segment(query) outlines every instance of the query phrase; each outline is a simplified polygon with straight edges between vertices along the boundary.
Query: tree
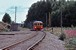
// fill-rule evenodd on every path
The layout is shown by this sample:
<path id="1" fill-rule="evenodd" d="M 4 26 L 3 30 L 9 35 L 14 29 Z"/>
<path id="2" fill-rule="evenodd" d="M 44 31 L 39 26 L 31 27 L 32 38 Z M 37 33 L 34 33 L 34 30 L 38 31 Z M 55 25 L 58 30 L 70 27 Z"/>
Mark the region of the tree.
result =
<path id="1" fill-rule="evenodd" d="M 33 4 L 32 5 L 29 10 L 28 12 L 26 21 L 29 21 L 26 23 L 30 23 L 30 21 L 33 21 L 38 20 L 43 22 L 45 26 L 46 19 L 45 21 L 46 17 L 45 13 L 46 15 L 46 12 L 48 16 L 47 17 L 48 19 L 49 15 L 48 15 L 50 11 L 51 13 L 51 3 L 49 2 L 41 1 Z"/>
<path id="2" fill-rule="evenodd" d="M 68 1 L 70 2 L 67 2 L 67 4 L 66 8 L 63 13 L 63 25 L 65 26 L 69 26 L 73 25 L 76 26 L 75 22 L 76 24 L 76 2 L 72 1 Z"/>
<path id="3" fill-rule="evenodd" d="M 2 21 L 6 23 L 9 23 L 10 25 L 11 21 L 11 18 L 8 13 L 4 13 L 6 14 L 4 15 Z"/>
<path id="4" fill-rule="evenodd" d="M 55 0 L 49 0 L 45 1 L 40 1 L 36 3 L 32 4 L 32 5 L 29 10 L 27 15 L 27 19 L 26 19 L 25 23 L 30 23 L 30 21 L 32 21 L 39 20 L 43 22 L 46 27 L 46 13 L 47 15 L 47 25 L 49 21 L 48 22 L 49 16 L 49 11 L 51 15 L 50 14 L 51 20 L 50 19 L 51 22 L 51 26 L 56 27 L 54 26 L 58 26 L 58 28 L 61 24 L 61 19 L 60 21 L 61 17 L 62 16 L 62 25 L 65 26 L 69 26 L 73 25 L 76 26 L 75 22 L 76 24 L 76 1 L 72 1 L 60 0 L 59 1 Z M 62 11 L 62 15 L 61 16 L 61 13 Z"/>

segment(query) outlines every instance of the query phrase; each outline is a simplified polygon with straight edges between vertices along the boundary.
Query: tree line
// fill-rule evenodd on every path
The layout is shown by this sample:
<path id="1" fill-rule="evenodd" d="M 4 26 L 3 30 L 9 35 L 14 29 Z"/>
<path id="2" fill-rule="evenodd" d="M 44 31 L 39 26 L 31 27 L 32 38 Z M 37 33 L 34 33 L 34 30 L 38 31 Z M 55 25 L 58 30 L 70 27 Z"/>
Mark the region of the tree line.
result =
<path id="1" fill-rule="evenodd" d="M 11 18 L 9 14 L 7 13 L 5 13 L 2 19 L 3 22 L 6 23 L 11 24 Z"/>
<path id="2" fill-rule="evenodd" d="M 39 1 L 31 5 L 31 7 L 29 8 L 29 10 L 28 10 L 27 19 L 25 20 L 25 22 L 24 22 L 25 24 L 24 25 L 25 27 L 29 27 L 30 23 L 32 23 L 33 21 L 37 21 L 38 20 L 38 21 L 42 21 L 44 23 L 44 26 L 48 26 L 49 23 L 49 13 L 50 13 L 50 22 L 52 23 L 50 24 L 52 27 L 60 27 L 61 24 L 61 20 L 60 20 L 62 16 L 62 26 L 68 27 L 72 25 L 74 26 L 76 26 L 75 22 L 76 23 L 76 1 L 65 1 L 65 0 L 59 0 L 58 2 L 57 0 L 47 0 L 47 1 Z M 46 20 L 47 20 L 47 23 L 46 23 Z M 46 18 L 48 18 L 46 19 Z"/>

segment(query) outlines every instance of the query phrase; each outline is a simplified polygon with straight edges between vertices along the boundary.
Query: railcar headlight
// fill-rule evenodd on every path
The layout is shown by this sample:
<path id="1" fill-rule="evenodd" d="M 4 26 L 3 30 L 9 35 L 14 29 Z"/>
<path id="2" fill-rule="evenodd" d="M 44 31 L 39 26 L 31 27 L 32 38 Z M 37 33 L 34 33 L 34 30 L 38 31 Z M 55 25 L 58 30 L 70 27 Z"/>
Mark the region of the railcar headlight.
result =
<path id="1" fill-rule="evenodd" d="M 43 28 L 42 26 L 41 29 Z"/>
<path id="2" fill-rule="evenodd" d="M 35 26 L 34 28 L 36 28 Z"/>

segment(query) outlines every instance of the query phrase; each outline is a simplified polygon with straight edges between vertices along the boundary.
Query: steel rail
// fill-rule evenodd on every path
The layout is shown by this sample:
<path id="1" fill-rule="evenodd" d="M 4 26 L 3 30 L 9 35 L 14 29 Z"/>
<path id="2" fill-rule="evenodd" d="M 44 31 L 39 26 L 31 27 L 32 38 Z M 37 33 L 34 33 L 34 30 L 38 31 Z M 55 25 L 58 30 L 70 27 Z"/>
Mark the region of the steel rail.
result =
<path id="1" fill-rule="evenodd" d="M 35 35 L 25 40 L 22 40 L 18 42 L 5 47 L 1 48 L 0 50 L 10 50 L 7 48 L 9 48 L 16 45 L 28 40 L 36 36 L 38 34 L 35 34 Z"/>
<path id="2" fill-rule="evenodd" d="M 10 47 L 17 45 L 23 42 L 33 38 L 33 37 L 37 36 L 38 33 L 33 36 L 25 40 L 20 41 L 11 45 L 8 46 L 1 49 L 0 50 L 9 50 Z M 26 50 L 30 50 L 36 46 L 38 43 L 39 45 L 39 41 L 40 42 L 45 38 L 46 34 L 46 33 L 42 31 L 43 33 L 42 37 L 36 42 L 26 49 Z"/>
<path id="3" fill-rule="evenodd" d="M 39 41 L 40 42 L 45 38 L 46 34 L 46 33 L 42 31 L 40 32 L 43 32 L 43 35 L 41 39 L 40 39 L 31 46 L 28 48 L 26 49 L 28 50 L 32 50 L 32 48 L 34 48 L 38 43 L 39 45 Z"/>

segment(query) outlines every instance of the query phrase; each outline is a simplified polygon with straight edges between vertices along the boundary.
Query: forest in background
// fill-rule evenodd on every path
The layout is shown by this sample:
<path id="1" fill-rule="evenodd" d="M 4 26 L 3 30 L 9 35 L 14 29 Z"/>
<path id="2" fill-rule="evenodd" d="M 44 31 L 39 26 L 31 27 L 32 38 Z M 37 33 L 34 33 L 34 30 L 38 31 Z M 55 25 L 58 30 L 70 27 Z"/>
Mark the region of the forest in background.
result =
<path id="1" fill-rule="evenodd" d="M 61 1 L 53 0 L 49 0 L 45 1 L 39 1 L 31 5 L 31 6 L 28 11 L 27 18 L 24 22 L 24 27 L 29 27 L 30 26 L 31 28 L 31 24 L 35 21 L 42 21 L 44 23 L 44 27 L 49 25 L 52 27 L 60 27 L 61 25 L 61 23 L 63 27 L 64 26 L 65 27 L 76 26 L 76 1 L 71 1 L 59 0 Z M 49 23 L 49 16 L 50 16 L 50 25 Z M 61 16 L 62 18 L 62 23 L 61 22 Z M 49 14 L 50 14 L 50 15 L 49 15 Z"/>

